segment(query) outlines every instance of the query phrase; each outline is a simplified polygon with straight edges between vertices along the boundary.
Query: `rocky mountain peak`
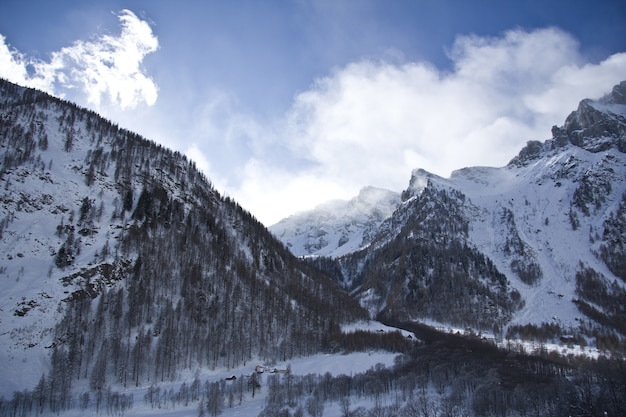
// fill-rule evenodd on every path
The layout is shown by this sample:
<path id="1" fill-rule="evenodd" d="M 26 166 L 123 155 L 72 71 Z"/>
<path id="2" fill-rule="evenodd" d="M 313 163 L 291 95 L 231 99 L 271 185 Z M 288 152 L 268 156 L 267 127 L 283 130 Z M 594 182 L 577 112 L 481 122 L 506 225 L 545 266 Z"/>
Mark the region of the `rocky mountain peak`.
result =
<path id="1" fill-rule="evenodd" d="M 600 100 L 610 104 L 617 104 L 626 105 L 626 81 L 622 81 L 621 83 L 614 86 L 611 93 L 606 96 Z"/>
<path id="2" fill-rule="evenodd" d="M 421 168 L 413 169 L 409 183 L 408 188 L 402 192 L 402 201 L 406 201 L 413 197 L 418 196 L 428 185 L 431 180 L 435 178 L 440 178 L 440 177 Z"/>
<path id="3" fill-rule="evenodd" d="M 598 338 L 597 346 L 603 345 L 600 334 L 625 334 L 618 317 L 626 295 L 625 251 L 626 207 L 626 104 L 626 83 L 621 83 L 600 100 L 583 100 L 562 126 L 553 128 L 553 137 L 543 142 L 530 140 L 508 166 L 501 168 L 473 167 L 457 170 L 448 178 L 441 178 L 422 169 L 413 170 L 408 186 L 402 193 L 402 204 L 372 232 L 370 243 L 352 252 L 345 252 L 335 260 L 339 266 L 329 272 L 340 271 L 338 280 L 375 316 L 432 320 L 453 325 L 514 334 L 527 325 L 558 329 L 552 336 L 558 339 L 559 332 L 575 330 L 580 338 Z"/>
<path id="4" fill-rule="evenodd" d="M 572 144 L 591 152 L 600 152 L 615 147 L 621 152 L 626 152 L 626 103 L 624 103 L 626 94 L 626 82 L 622 82 L 614 87 L 611 93 L 598 100 L 585 99 L 580 102 L 578 109 L 568 116 L 562 129 L 553 129 L 553 134 L 558 132 L 558 137 L 566 136 Z"/>
<path id="5" fill-rule="evenodd" d="M 597 153 L 613 148 L 626 154 L 626 80 L 613 87 L 612 92 L 597 100 L 585 99 L 580 102 L 578 108 L 567 117 L 563 126 L 552 126 L 552 139 L 545 142 L 535 141 L 529 141 L 516 157 L 509 162 L 510 166 L 523 166 L 529 162 L 535 160 L 548 152 L 556 151 L 570 144 L 590 152 Z"/>

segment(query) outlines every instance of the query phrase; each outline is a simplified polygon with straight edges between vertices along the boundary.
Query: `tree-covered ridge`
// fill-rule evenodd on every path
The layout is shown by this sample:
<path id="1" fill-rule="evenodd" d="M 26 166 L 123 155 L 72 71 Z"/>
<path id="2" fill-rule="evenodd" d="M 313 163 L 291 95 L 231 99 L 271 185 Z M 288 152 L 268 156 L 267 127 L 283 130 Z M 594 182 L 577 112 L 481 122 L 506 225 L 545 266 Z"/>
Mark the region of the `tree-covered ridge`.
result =
<path id="1" fill-rule="evenodd" d="M 43 377 L 51 411 L 63 408 L 75 381 L 88 380 L 90 388 L 98 393 L 111 384 L 124 386 L 176 379 L 183 369 L 234 367 L 255 358 L 288 358 L 320 351 L 323 335 L 333 324 L 364 318 L 364 310 L 325 275 L 294 257 L 258 221 L 231 199 L 222 197 L 187 157 L 143 138 L 70 103 L 1 80 L 0 85 L 0 178 L 4 184 L 0 197 L 1 235 L 16 236 L 14 228 L 31 220 L 51 225 L 47 235 L 37 236 L 37 242 L 53 251 L 46 259 L 45 249 L 15 256 L 5 247 L 11 258 L 25 263 L 21 270 L 25 280 L 40 272 L 26 262 L 31 257 L 48 262 L 48 279 L 66 288 L 59 308 L 63 315 L 52 333 L 52 343 L 46 347 L 51 359 L 50 372 Z M 22 309 L 24 319 L 39 313 L 35 310 Z"/>
<path id="2" fill-rule="evenodd" d="M 469 223 L 466 215 L 469 203 L 464 194 L 457 190 L 438 187 L 429 181 L 421 193 L 406 201 L 387 222 L 394 225 L 384 230 L 398 230 L 394 237 L 372 252 L 363 251 L 338 259 L 345 274 L 349 275 L 360 300 L 374 314 L 403 319 L 429 318 L 451 324 L 499 331 L 511 318 L 522 302 L 516 290 L 510 288 L 508 280 L 485 255 L 472 247 L 468 240 Z"/>

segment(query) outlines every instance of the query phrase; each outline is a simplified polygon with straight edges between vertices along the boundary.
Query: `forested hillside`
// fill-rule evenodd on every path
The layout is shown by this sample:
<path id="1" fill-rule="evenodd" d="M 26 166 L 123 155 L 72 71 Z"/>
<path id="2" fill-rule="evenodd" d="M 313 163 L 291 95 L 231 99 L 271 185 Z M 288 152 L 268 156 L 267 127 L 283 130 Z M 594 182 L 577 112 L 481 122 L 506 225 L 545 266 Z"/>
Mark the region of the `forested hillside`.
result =
<path id="1" fill-rule="evenodd" d="M 514 313 L 523 303 L 518 292 L 510 287 L 508 279 L 494 265 L 491 260 L 474 248 L 468 240 L 469 224 L 464 212 L 467 208 L 464 194 L 454 190 L 440 189 L 428 182 L 418 197 L 409 199 L 381 229 L 377 238 L 381 245 L 375 249 L 368 249 L 340 259 L 340 263 L 345 274 L 353 277 L 352 286 L 359 289 L 361 301 L 374 315 L 383 312 L 399 319 L 426 317 L 445 323 L 499 332 L 502 326 L 510 321 Z"/>
<path id="2" fill-rule="evenodd" d="M 124 387 L 175 380 L 183 370 L 238 366 L 251 360 L 285 359 L 320 352 L 323 336 L 338 325 L 365 317 L 364 310 L 324 275 L 295 258 L 258 221 L 235 202 L 220 195 L 198 169 L 181 154 L 168 150 L 70 103 L 0 80 L 0 267 L 1 361 L 5 370 L 23 369 L 19 376 L 2 373 L 3 395 L 15 389 L 34 389 L 44 410 L 59 411 L 67 406 L 73 386 L 88 386 L 93 393 L 100 393 L 108 387 Z"/>

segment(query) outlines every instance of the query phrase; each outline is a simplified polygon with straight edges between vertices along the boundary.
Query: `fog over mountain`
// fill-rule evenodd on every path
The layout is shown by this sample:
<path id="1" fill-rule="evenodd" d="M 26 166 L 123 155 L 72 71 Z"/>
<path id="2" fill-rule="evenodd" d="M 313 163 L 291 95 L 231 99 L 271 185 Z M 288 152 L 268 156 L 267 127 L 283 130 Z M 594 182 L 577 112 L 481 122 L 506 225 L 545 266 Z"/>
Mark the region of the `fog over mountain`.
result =
<path id="1" fill-rule="evenodd" d="M 365 246 L 371 241 L 374 232 L 386 218 L 390 217 L 400 202 L 400 193 L 373 187 L 364 187 L 356 197 L 349 201 L 336 200 L 322 204 L 312 211 L 295 214 L 270 227 L 270 231 L 280 238 L 295 255 L 302 256 L 312 255 L 331 256 L 340 256 L 357 250 Z"/>

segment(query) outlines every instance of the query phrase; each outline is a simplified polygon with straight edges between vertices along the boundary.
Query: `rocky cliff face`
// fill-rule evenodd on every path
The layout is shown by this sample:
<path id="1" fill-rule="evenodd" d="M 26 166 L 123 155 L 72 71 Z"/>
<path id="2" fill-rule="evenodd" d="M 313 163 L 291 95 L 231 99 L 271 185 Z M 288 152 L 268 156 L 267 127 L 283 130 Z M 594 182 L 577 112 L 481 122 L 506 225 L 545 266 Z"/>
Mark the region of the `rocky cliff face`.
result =
<path id="1" fill-rule="evenodd" d="M 584 100 L 580 103 L 578 110 L 568 116 L 562 129 L 555 136 L 560 139 L 564 132 L 569 142 L 591 152 L 601 152 L 613 147 L 617 148 L 621 153 L 626 152 L 626 119 L 624 115 L 626 111 L 626 81 L 613 88 L 612 92 L 598 101 Z"/>

